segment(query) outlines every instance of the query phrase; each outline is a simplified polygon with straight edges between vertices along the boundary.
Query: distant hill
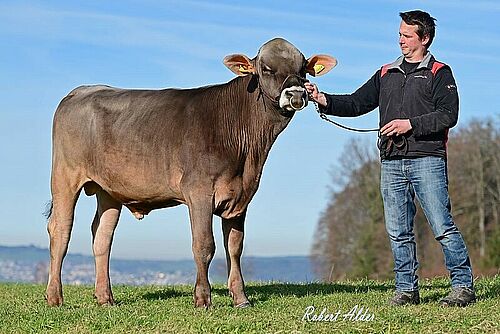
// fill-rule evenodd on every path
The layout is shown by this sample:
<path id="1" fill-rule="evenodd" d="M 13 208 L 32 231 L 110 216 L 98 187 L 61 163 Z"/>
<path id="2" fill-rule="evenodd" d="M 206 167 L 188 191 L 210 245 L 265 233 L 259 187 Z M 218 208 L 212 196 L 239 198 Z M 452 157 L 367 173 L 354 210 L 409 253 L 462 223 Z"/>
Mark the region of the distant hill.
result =
<path id="1" fill-rule="evenodd" d="M 193 283 L 195 278 L 195 266 L 193 260 L 167 260 L 163 261 L 147 260 L 128 260 L 111 258 L 110 271 L 112 283 L 117 284 L 142 285 L 147 284 L 168 284 Z M 315 281 L 316 277 L 313 272 L 309 258 L 305 256 L 288 256 L 286 257 L 243 257 L 242 262 L 243 273 L 246 281 L 307 282 Z M 46 278 L 48 270 L 49 253 L 48 249 L 31 246 L 20 246 L 16 247 L 0 246 L 0 281 L 9 282 L 43 282 Z M 94 258 L 90 256 L 70 253 L 66 256 L 63 268 L 63 282 L 71 284 L 94 284 Z M 226 267 L 225 260 L 215 259 L 210 268 L 210 277 L 212 282 L 222 282 L 226 280 Z"/>

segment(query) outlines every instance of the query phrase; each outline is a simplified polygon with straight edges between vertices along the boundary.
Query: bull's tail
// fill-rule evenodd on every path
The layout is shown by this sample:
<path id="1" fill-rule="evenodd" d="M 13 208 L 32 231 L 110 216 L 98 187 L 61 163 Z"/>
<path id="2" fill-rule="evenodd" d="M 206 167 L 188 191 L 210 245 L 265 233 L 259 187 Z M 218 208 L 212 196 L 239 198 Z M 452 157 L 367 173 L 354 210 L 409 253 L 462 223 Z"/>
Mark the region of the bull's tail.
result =
<path id="1" fill-rule="evenodd" d="M 49 220 L 52 214 L 53 205 L 53 201 L 51 199 L 50 201 L 46 203 L 45 209 L 43 213 L 43 214 L 47 220 Z"/>

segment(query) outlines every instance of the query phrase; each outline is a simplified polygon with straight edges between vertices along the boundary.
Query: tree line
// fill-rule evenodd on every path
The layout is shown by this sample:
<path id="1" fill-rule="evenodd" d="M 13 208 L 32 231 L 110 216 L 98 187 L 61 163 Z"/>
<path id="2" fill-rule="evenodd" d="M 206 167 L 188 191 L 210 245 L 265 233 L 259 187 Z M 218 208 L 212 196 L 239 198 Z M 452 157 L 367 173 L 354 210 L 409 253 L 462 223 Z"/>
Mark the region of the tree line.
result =
<path id="1" fill-rule="evenodd" d="M 380 192 L 380 162 L 377 151 L 373 144 L 357 139 L 352 139 L 344 149 L 342 161 L 331 168 L 330 199 L 318 222 L 311 253 L 315 271 L 324 281 L 364 277 L 376 279 L 393 278 L 393 261 L 388 237 L 385 230 L 382 199 Z M 499 223 L 500 197 L 500 132 L 499 119 L 473 120 L 463 127 L 451 130 L 447 148 L 448 152 L 447 159 L 450 195 L 454 220 L 464 237 L 469 251 L 475 275 L 490 275 L 500 272 L 500 227 Z M 448 275 L 439 243 L 435 240 L 432 232 L 420 207 L 418 208 L 414 226 L 417 245 L 417 254 L 420 264 L 419 277 L 430 277 L 438 275 Z"/>

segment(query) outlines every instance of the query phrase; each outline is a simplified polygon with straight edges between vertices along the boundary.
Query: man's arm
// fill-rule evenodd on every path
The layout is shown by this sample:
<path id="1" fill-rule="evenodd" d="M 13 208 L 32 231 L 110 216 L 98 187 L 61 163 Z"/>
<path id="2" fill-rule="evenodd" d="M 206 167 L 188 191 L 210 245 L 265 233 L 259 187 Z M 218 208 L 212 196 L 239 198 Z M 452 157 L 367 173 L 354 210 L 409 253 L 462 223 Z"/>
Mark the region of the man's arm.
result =
<path id="1" fill-rule="evenodd" d="M 433 85 L 433 98 L 435 109 L 433 112 L 415 117 L 409 119 L 415 136 L 417 137 L 436 133 L 450 128 L 456 125 L 458 120 L 459 100 L 456 84 L 451 71 L 449 67 L 444 67 L 435 74 Z"/>
<path id="2" fill-rule="evenodd" d="M 346 95 L 335 95 L 318 92 L 316 86 L 307 82 L 306 87 L 308 92 L 312 94 L 314 100 L 318 102 L 320 109 L 323 113 L 337 116 L 350 117 L 360 116 L 373 110 L 378 106 L 379 100 L 380 78 L 380 69 L 362 86 L 352 94 Z"/>

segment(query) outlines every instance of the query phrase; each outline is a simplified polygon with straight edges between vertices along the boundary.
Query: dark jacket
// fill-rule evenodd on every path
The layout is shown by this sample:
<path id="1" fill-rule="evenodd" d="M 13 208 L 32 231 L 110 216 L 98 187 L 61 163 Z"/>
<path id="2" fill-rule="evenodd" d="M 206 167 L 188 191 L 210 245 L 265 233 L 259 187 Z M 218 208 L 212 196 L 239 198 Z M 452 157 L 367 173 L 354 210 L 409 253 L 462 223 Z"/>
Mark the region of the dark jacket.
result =
<path id="1" fill-rule="evenodd" d="M 458 119 L 458 96 L 456 84 L 449 66 L 439 62 L 428 52 L 421 63 L 413 70 L 406 74 L 401 67 L 403 60 L 403 55 L 393 63 L 384 66 L 379 70 L 362 86 L 351 95 L 335 95 L 325 94 L 327 101 L 327 106 L 320 109 L 327 114 L 338 116 L 352 117 L 365 114 L 379 107 L 379 126 L 382 127 L 393 119 L 409 119 L 413 129 L 404 135 L 406 144 L 399 148 L 393 145 L 388 152 L 381 148 L 381 158 L 386 159 L 409 157 L 437 156 L 446 157 L 446 146 L 448 130 L 456 124 Z M 395 138 L 399 143 L 403 138 Z"/>

